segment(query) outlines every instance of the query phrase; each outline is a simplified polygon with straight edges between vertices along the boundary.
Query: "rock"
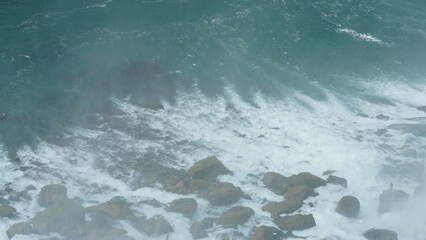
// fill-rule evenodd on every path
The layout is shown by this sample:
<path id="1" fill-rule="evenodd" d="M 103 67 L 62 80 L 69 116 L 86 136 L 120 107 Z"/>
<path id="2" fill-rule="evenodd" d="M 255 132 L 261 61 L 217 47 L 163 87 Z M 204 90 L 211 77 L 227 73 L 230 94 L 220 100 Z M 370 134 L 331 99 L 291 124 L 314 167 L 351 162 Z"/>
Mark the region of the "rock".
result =
<path id="1" fill-rule="evenodd" d="M 207 237 L 207 229 L 209 229 L 213 227 L 215 220 L 214 218 L 206 218 L 199 222 L 194 222 L 191 226 L 190 231 L 194 239 L 198 239 Z"/>
<path id="2" fill-rule="evenodd" d="M 301 185 L 299 186 L 293 187 L 288 190 L 284 195 L 286 199 L 290 199 L 295 198 L 304 200 L 309 197 L 314 195 L 314 190 L 306 185 Z"/>
<path id="3" fill-rule="evenodd" d="M 325 171 L 321 174 L 324 176 L 330 175 L 338 171 L 334 170 L 328 170 L 326 171 Z"/>
<path id="4" fill-rule="evenodd" d="M 54 205 L 59 202 L 63 202 L 64 200 L 68 199 L 67 194 L 67 190 L 65 186 L 56 184 L 51 184 L 53 185 L 48 185 L 43 187 L 40 192 L 39 194 L 38 201 L 37 201 L 40 206 L 45 207 L 49 207 Z"/>
<path id="5" fill-rule="evenodd" d="M 205 191 L 201 194 L 213 205 L 218 205 L 218 206 L 231 204 L 238 201 L 243 195 L 241 188 L 237 187 L 235 187 L 232 183 L 226 182 L 224 183 L 214 183 Z"/>
<path id="6" fill-rule="evenodd" d="M 230 170 L 223 165 L 215 156 L 211 156 L 201 160 L 197 161 L 188 171 L 189 176 L 194 179 L 213 179 L 220 175 L 228 174 L 232 174 Z"/>
<path id="7" fill-rule="evenodd" d="M 426 194 L 426 183 L 422 183 L 424 184 L 419 185 L 415 190 L 413 195 L 414 197 L 418 197 L 422 195 Z"/>
<path id="8" fill-rule="evenodd" d="M 379 212 L 380 214 L 392 211 L 399 207 L 408 201 L 409 197 L 409 195 L 403 191 L 401 190 L 394 190 L 390 189 L 385 191 L 380 194 L 379 203 Z"/>
<path id="9" fill-rule="evenodd" d="M 398 236 L 396 232 L 390 230 L 384 229 L 375 229 L 373 228 L 368 230 L 363 234 L 367 239 L 372 240 L 398 240 Z"/>
<path id="10" fill-rule="evenodd" d="M 16 223 L 11 226 L 6 232 L 6 234 L 10 240 L 11 239 L 16 235 L 18 234 L 27 235 L 31 234 L 34 232 L 32 227 L 30 223 L 24 222 L 19 222 L 21 223 Z"/>
<path id="11" fill-rule="evenodd" d="M 100 240 L 98 239 L 107 240 L 134 240 L 134 238 L 129 236 L 127 236 L 127 231 L 123 229 L 120 229 L 110 228 L 108 229 L 96 229 L 90 232 L 86 235 L 84 240 Z"/>
<path id="12" fill-rule="evenodd" d="M 189 218 L 191 218 L 194 214 L 197 208 L 197 203 L 195 199 L 189 198 L 181 198 L 179 199 L 173 200 L 170 204 L 168 210 L 172 212 L 176 212 L 181 213 L 185 216 Z"/>
<path id="13" fill-rule="evenodd" d="M 6 205 L 10 204 L 10 201 L 6 199 L 0 197 L 0 205 Z"/>
<path id="14" fill-rule="evenodd" d="M 417 110 L 421 111 L 426 112 L 426 106 L 421 106 L 417 107 Z"/>
<path id="15" fill-rule="evenodd" d="M 278 217 L 275 222 L 280 229 L 288 231 L 299 230 L 303 230 L 311 228 L 315 226 L 316 226 L 316 224 L 312 214 L 307 215 L 297 214 L 297 215 Z"/>
<path id="16" fill-rule="evenodd" d="M 286 201 L 278 202 L 273 202 L 269 203 L 262 208 L 262 210 L 270 212 L 272 218 L 276 219 L 278 218 L 280 214 L 289 214 L 294 212 L 301 208 L 303 205 L 303 200 L 300 198 L 291 198 L 289 199 L 284 200 Z"/>
<path id="17" fill-rule="evenodd" d="M 101 229 L 110 228 L 111 224 L 112 226 L 112 222 L 111 220 L 107 215 L 102 213 L 95 212 L 93 213 L 89 213 L 88 216 L 90 217 L 91 221 L 87 223 L 86 224 L 86 229 L 90 231 L 89 232 L 96 229 Z"/>
<path id="18" fill-rule="evenodd" d="M 117 196 L 115 197 L 114 197 L 110 200 L 104 203 L 97 205 L 89 207 L 85 210 L 88 212 L 96 212 L 105 214 L 112 219 L 126 219 L 133 216 L 133 214 L 129 207 L 128 203 L 126 201 L 123 197 Z"/>
<path id="19" fill-rule="evenodd" d="M 335 211 L 347 217 L 352 218 L 356 217 L 358 215 L 360 208 L 360 204 L 359 200 L 355 197 L 351 196 L 344 196 L 339 202 Z"/>
<path id="20" fill-rule="evenodd" d="M 155 216 L 151 218 L 146 220 L 143 225 L 142 228 L 146 235 L 150 236 L 154 234 L 161 235 L 172 232 L 173 228 L 166 219 L 165 220 L 163 216 Z"/>
<path id="21" fill-rule="evenodd" d="M 389 116 L 382 114 L 380 114 L 376 116 L 376 119 L 383 120 L 388 120 L 391 118 Z"/>
<path id="22" fill-rule="evenodd" d="M 345 239 L 338 236 L 332 235 L 334 236 L 330 236 L 320 239 L 323 240 L 345 240 Z"/>
<path id="23" fill-rule="evenodd" d="M 408 133 L 412 134 L 416 136 L 426 137 L 426 124 L 392 124 L 387 127 L 390 129 L 398 130 L 400 131 L 404 134 Z"/>
<path id="24" fill-rule="evenodd" d="M 333 175 L 329 175 L 327 179 L 327 182 L 331 184 L 341 185 L 342 186 L 346 188 L 347 186 L 347 180 L 344 178 L 338 177 Z"/>
<path id="25" fill-rule="evenodd" d="M 268 226 L 258 226 L 253 234 L 250 239 L 253 240 L 279 240 L 283 238 L 284 234 L 283 232 L 276 228 Z"/>
<path id="26" fill-rule="evenodd" d="M 292 175 L 286 179 L 290 182 L 290 186 L 294 187 L 304 185 L 306 185 L 311 188 L 314 189 L 318 187 L 326 185 L 327 182 L 321 178 L 318 177 L 307 172 L 303 172 L 296 175 Z"/>
<path id="27" fill-rule="evenodd" d="M 254 215 L 254 210 L 248 207 L 238 206 L 234 207 L 221 214 L 217 221 L 220 224 L 228 228 L 235 228 L 239 225 L 245 223 L 250 217 Z"/>
<path id="28" fill-rule="evenodd" d="M 11 218 L 17 214 L 16 210 L 15 208 L 8 205 L 4 205 L 0 206 L 0 218 Z"/>
<path id="29" fill-rule="evenodd" d="M 288 189 L 289 188 L 288 183 L 286 180 L 286 177 L 278 173 L 274 172 L 269 172 L 264 175 L 263 180 L 264 185 L 278 195 L 284 195 L 284 194 Z"/>
<path id="30" fill-rule="evenodd" d="M 387 130 L 385 129 L 377 129 L 379 130 L 375 131 L 375 134 L 378 136 L 382 136 L 387 133 Z"/>
<path id="31" fill-rule="evenodd" d="M 41 234 L 45 234 L 51 232 L 57 232 L 64 236 L 75 236 L 83 233 L 85 222 L 85 213 L 84 208 L 73 200 L 65 200 L 57 203 L 54 206 L 50 207 L 39 213 L 34 217 L 33 222 L 33 228 L 36 233 Z"/>

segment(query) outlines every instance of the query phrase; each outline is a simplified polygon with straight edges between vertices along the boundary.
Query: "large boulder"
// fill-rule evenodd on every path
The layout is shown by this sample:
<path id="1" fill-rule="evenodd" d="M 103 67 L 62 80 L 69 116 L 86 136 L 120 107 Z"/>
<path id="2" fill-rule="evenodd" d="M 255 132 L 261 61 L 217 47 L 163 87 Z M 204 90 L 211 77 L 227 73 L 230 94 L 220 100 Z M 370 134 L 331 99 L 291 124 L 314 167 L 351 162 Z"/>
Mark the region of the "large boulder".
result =
<path id="1" fill-rule="evenodd" d="M 185 216 L 189 218 L 191 218 L 194 214 L 197 208 L 197 203 L 195 199 L 189 198 L 178 198 L 180 199 L 176 199 L 171 202 L 169 207 L 168 210 L 172 212 L 176 212 L 181 213 Z"/>
<path id="2" fill-rule="evenodd" d="M 288 190 L 289 186 L 289 182 L 285 179 L 288 179 L 284 176 L 278 173 L 274 172 L 269 172 L 264 175 L 263 180 L 264 185 L 276 194 L 279 195 L 284 195 L 284 193 Z"/>
<path id="3" fill-rule="evenodd" d="M 243 195 L 241 188 L 237 187 L 236 187 L 231 183 L 227 182 L 223 183 L 217 182 L 212 184 L 211 184 L 209 188 L 207 190 L 203 191 L 202 196 L 206 198 L 210 203 L 210 204 L 219 206 L 231 204 L 238 201 Z"/>
<path id="4" fill-rule="evenodd" d="M 338 177 L 333 175 L 329 175 L 327 179 L 327 182 L 331 184 L 340 185 L 346 188 L 347 186 L 347 180 L 344 178 Z"/>
<path id="5" fill-rule="evenodd" d="M 307 215 L 297 214 L 297 215 L 278 217 L 275 221 L 275 222 L 280 229 L 288 231 L 299 230 L 303 230 L 311 228 L 317 225 L 314 219 L 312 214 Z"/>
<path id="6" fill-rule="evenodd" d="M 0 218 L 10 218 L 16 215 L 17 213 L 15 208 L 8 205 L 1 205 L 0 208 Z"/>
<path id="7" fill-rule="evenodd" d="M 235 228 L 239 225 L 244 223 L 250 219 L 250 217 L 254 215 L 254 210 L 248 207 L 238 206 L 232 208 L 221 214 L 217 221 L 220 224 L 228 228 Z"/>
<path id="8" fill-rule="evenodd" d="M 267 211 L 271 213 L 271 217 L 275 219 L 279 217 L 280 214 L 289 214 L 294 212 L 301 208 L 303 205 L 303 200 L 300 198 L 292 198 L 288 199 L 284 200 L 286 201 L 278 202 L 271 202 L 266 205 L 262 208 L 262 210 Z"/>
<path id="9" fill-rule="evenodd" d="M 97 205 L 88 207 L 86 210 L 88 213 L 95 212 L 102 213 L 106 215 L 112 219 L 126 219 L 133 216 L 133 214 L 129 207 L 129 205 L 123 197 L 117 196 L 115 197 L 114 197 L 110 200 L 104 203 Z"/>
<path id="10" fill-rule="evenodd" d="M 169 233 L 173 231 L 173 228 L 166 219 L 162 216 L 157 215 L 153 217 L 146 220 L 142 225 L 143 232 L 147 235 L 150 236 L 154 234 L 159 235 L 161 235 Z"/>
<path id="11" fill-rule="evenodd" d="M 335 211 L 347 217 L 352 218 L 356 217 L 358 215 L 360 208 L 360 202 L 356 197 L 352 196 L 343 196 L 339 202 Z"/>
<path id="12" fill-rule="evenodd" d="M 289 176 L 287 180 L 289 181 L 291 186 L 294 187 L 304 185 L 306 185 L 311 188 L 314 189 L 318 187 L 326 185 L 327 182 L 323 179 L 311 174 L 307 172 L 303 172 L 296 175 Z"/>
<path id="13" fill-rule="evenodd" d="M 217 219 L 211 218 L 206 218 L 199 222 L 194 222 L 191 226 L 190 231 L 194 239 L 198 239 L 207 237 L 207 230 L 213 227 L 216 220 Z"/>
<path id="14" fill-rule="evenodd" d="M 6 232 L 6 234 L 10 240 L 11 239 L 16 235 L 18 234 L 27 235 L 31 234 L 34 232 L 32 227 L 30 223 L 24 222 L 19 222 L 21 223 L 16 223 L 11 226 Z"/>
<path id="15" fill-rule="evenodd" d="M 217 177 L 219 175 L 228 174 L 232 174 L 232 172 L 221 163 L 215 156 L 213 156 L 197 161 L 188 171 L 189 176 L 190 176 L 194 179 L 213 179 Z"/>
<path id="16" fill-rule="evenodd" d="M 303 200 L 309 197 L 314 195 L 314 190 L 308 186 L 306 185 L 301 185 L 299 186 L 293 187 L 289 189 L 288 190 L 284 195 L 286 199 L 301 199 Z"/>
<path id="17" fill-rule="evenodd" d="M 379 213 L 384 213 L 401 208 L 401 206 L 407 202 L 409 198 L 409 195 L 405 192 L 401 190 L 396 190 L 390 189 L 385 191 L 380 194 L 379 203 Z"/>
<path id="18" fill-rule="evenodd" d="M 285 234 L 278 229 L 273 227 L 267 226 L 260 226 L 258 227 L 257 227 L 253 235 L 251 236 L 251 240 L 279 240 L 283 238 Z"/>
<path id="19" fill-rule="evenodd" d="M 37 201 L 40 206 L 45 207 L 49 207 L 54 205 L 59 202 L 63 202 L 64 200 L 68 199 L 67 194 L 67 190 L 65 186 L 63 185 L 55 184 L 51 184 L 53 185 L 48 185 L 43 187 L 40 192 L 39 194 L 38 201 Z"/>
<path id="20" fill-rule="evenodd" d="M 377 229 L 373 228 L 368 230 L 363 234 L 367 239 L 372 240 L 398 240 L 398 236 L 396 232 L 390 230 L 384 229 Z"/>
<path id="21" fill-rule="evenodd" d="M 74 236 L 82 233 L 84 229 L 85 221 L 85 211 L 83 207 L 79 204 L 72 200 L 64 200 L 64 201 L 57 203 L 53 206 L 44 210 L 36 215 L 33 220 L 33 228 L 35 232 L 41 234 L 45 234 L 51 232 L 57 232 L 65 236 Z"/>

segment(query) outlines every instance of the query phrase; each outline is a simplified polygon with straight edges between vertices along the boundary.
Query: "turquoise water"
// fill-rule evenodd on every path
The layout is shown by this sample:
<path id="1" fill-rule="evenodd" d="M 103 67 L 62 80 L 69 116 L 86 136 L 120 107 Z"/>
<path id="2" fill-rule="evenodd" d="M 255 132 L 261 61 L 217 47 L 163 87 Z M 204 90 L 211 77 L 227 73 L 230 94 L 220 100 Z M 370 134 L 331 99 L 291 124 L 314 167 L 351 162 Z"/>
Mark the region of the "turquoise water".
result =
<path id="1" fill-rule="evenodd" d="M 155 186 L 141 188 L 137 183 L 145 176 L 134 168 L 142 161 L 153 161 L 179 169 L 188 169 L 196 160 L 215 154 L 235 175 L 222 179 L 241 187 L 252 199 L 238 203 L 253 208 L 256 213 L 253 220 L 239 229 L 247 240 L 251 228 L 260 224 L 275 225 L 262 209 L 263 199 L 279 201 L 277 197 L 259 184 L 263 173 L 274 170 L 286 175 L 307 171 L 320 176 L 323 171 L 332 169 L 349 181 L 349 188 L 344 190 L 328 186 L 318 190 L 321 197 L 310 199 L 317 207 L 312 209 L 304 205 L 302 213 L 314 213 L 318 227 L 299 234 L 315 239 L 335 235 L 348 239 L 363 239 L 361 233 L 372 226 L 396 230 L 402 239 L 424 240 L 426 236 L 426 209 L 415 209 L 416 203 L 406 208 L 404 212 L 381 216 L 376 215 L 378 194 L 389 186 L 389 182 L 411 194 L 417 185 L 424 181 L 426 138 L 390 129 L 388 125 L 404 123 L 426 124 L 425 113 L 415 107 L 426 105 L 426 2 L 418 0 L 403 1 L 389 0 L 359 1 L 347 0 L 307 1 L 285 0 L 72 0 L 0 0 L 0 113 L 7 116 L 0 121 L 0 183 L 12 182 L 15 189 L 23 189 L 30 183 L 41 189 L 44 184 L 61 182 L 67 186 L 71 196 L 79 196 L 88 202 L 105 201 L 116 195 L 121 195 L 135 202 L 152 195 L 165 205 L 178 196 Z M 353 221 L 343 219 L 333 211 L 336 199 L 349 194 L 358 196 L 363 204 L 360 217 Z M 190 220 L 156 209 L 136 208 L 141 215 L 163 214 L 176 228 L 170 239 L 192 239 L 189 232 Z M 4 237 L 4 230 L 17 221 L 25 221 L 39 210 L 34 197 L 32 201 L 13 205 L 22 213 L 17 219 L 0 223 L 0 238 Z M 193 221 L 216 216 L 225 209 L 210 208 L 204 199 L 194 196 L 201 206 Z M 19 166 L 30 165 L 35 162 L 46 164 L 26 172 L 16 171 Z M 209 232 L 209 239 L 216 239 L 226 230 L 218 228 Z M 95 193 L 94 185 L 114 189 Z M 399 219 L 413 219 L 409 223 L 401 224 Z M 387 130 L 383 135 L 377 130 Z"/>

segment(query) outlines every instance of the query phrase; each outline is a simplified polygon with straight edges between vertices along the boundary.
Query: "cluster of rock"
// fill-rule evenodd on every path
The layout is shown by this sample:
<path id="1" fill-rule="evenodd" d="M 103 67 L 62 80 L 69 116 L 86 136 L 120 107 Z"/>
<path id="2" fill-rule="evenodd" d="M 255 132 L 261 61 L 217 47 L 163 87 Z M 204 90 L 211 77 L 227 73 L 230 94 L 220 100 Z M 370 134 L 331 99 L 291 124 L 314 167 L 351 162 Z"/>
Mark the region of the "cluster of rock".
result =
<path id="1" fill-rule="evenodd" d="M 12 225 L 7 231 L 7 236 L 11 239 L 17 234 L 44 234 L 52 232 L 56 232 L 67 238 L 86 240 L 102 239 L 107 240 L 130 240 L 135 239 L 127 234 L 126 230 L 117 228 L 115 222 L 123 220 L 129 222 L 135 229 L 148 236 L 168 234 L 174 230 L 165 217 L 160 215 L 148 218 L 132 211 L 130 204 L 122 197 L 117 196 L 106 202 L 84 208 L 78 201 L 68 198 L 66 186 L 60 185 L 47 185 L 40 190 L 37 201 L 38 205 L 44 209 L 28 222 L 22 222 Z M 305 204 L 306 199 L 317 196 L 315 189 L 330 183 L 347 187 L 347 180 L 333 175 L 333 171 L 328 171 L 323 174 L 328 176 L 327 180 L 306 172 L 301 173 L 287 177 L 275 172 L 269 172 L 265 174 L 262 180 L 265 186 L 276 194 L 283 196 L 283 201 L 277 202 L 269 202 L 263 206 L 262 210 L 269 212 L 276 226 L 259 226 L 252 230 L 251 240 L 270 240 L 296 237 L 291 231 L 305 230 L 317 226 L 313 214 L 302 214 L 298 212 Z M 216 176 L 233 173 L 215 157 L 208 157 L 197 162 L 187 171 L 175 171 L 170 175 L 160 178 L 154 174 L 150 175 L 155 181 L 159 181 L 166 190 L 184 195 L 189 193 L 196 194 L 208 200 L 211 205 L 218 206 L 224 206 L 234 204 L 244 197 L 249 199 L 240 188 L 228 182 L 218 182 Z M 253 209 L 243 206 L 233 206 L 215 218 L 208 218 L 195 222 L 191 226 L 190 231 L 194 239 L 200 239 L 208 236 L 208 231 L 216 225 L 226 228 L 236 228 L 240 225 L 245 224 L 255 213 Z M 408 199 L 408 195 L 403 191 L 390 189 L 380 194 L 380 213 L 391 211 L 399 206 Z M 196 199 L 183 197 L 174 200 L 166 207 L 167 211 L 181 214 L 186 217 L 192 219 L 197 210 L 198 205 Z M 339 214 L 349 218 L 356 218 L 360 210 L 361 203 L 355 196 L 345 196 L 340 199 L 335 210 Z M 370 240 L 388 239 L 392 240 L 397 239 L 396 233 L 385 229 L 370 229 L 363 235 Z M 17 215 L 16 210 L 9 205 L 10 201 L 0 198 L 0 218 L 12 218 Z M 29 187 L 23 191 L 15 194 L 10 199 L 31 198 L 28 192 L 36 189 Z M 170 173 L 168 169 L 159 169 L 158 174 Z M 150 203 L 162 206 L 160 202 Z"/>

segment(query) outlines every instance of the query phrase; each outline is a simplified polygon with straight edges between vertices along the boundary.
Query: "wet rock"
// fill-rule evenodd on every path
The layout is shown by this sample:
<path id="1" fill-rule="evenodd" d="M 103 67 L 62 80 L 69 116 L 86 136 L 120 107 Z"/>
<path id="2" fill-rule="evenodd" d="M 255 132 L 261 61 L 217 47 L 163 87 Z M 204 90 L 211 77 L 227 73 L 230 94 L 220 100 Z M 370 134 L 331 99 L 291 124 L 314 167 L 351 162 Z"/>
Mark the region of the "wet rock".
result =
<path id="1" fill-rule="evenodd" d="M 191 179 L 188 184 L 189 192 L 202 192 L 209 188 L 212 184 L 212 181 L 201 180 L 197 179 Z"/>
<path id="2" fill-rule="evenodd" d="M 331 184 L 341 185 L 342 186 L 346 188 L 347 186 L 347 180 L 344 178 L 338 177 L 333 175 L 329 175 L 327 179 L 327 182 Z"/>
<path id="3" fill-rule="evenodd" d="M 365 118 L 369 118 L 370 116 L 364 113 L 357 113 L 356 117 L 357 116 Z"/>
<path id="4" fill-rule="evenodd" d="M 144 222 L 142 227 L 143 231 L 146 235 L 150 236 L 154 234 L 161 235 L 172 232 L 173 228 L 166 219 L 162 216 L 155 216 L 149 219 L 148 219 Z"/>
<path id="5" fill-rule="evenodd" d="M 388 120 L 391 118 L 389 116 L 382 114 L 380 114 L 376 116 L 376 119 L 383 120 Z"/>
<path id="6" fill-rule="evenodd" d="M 311 188 L 314 189 L 318 187 L 326 185 L 327 182 L 323 179 L 311 174 L 307 172 L 303 172 L 296 175 L 292 175 L 286 179 L 290 182 L 290 186 L 294 187 L 304 185 L 306 185 Z"/>
<path id="7" fill-rule="evenodd" d="M 218 206 L 231 204 L 238 201 L 243 195 L 241 188 L 237 187 L 236 187 L 231 183 L 227 182 L 223 183 L 216 182 L 218 183 L 213 183 L 207 190 L 202 193 L 202 196 L 206 198 L 212 205 L 218 205 Z"/>
<path id="8" fill-rule="evenodd" d="M 345 239 L 338 236 L 332 235 L 334 236 L 330 236 L 320 239 L 323 240 L 345 240 Z"/>
<path id="9" fill-rule="evenodd" d="M 421 106 L 417 107 L 417 110 L 422 111 L 426 113 L 426 106 Z"/>
<path id="10" fill-rule="evenodd" d="M 220 224 L 228 228 L 236 228 L 239 224 L 243 224 L 244 223 L 250 219 L 250 217 L 254 215 L 254 210 L 248 207 L 238 206 L 232 208 L 221 214 L 217 221 Z"/>
<path id="11" fill-rule="evenodd" d="M 299 230 L 303 230 L 311 228 L 315 226 L 316 226 L 316 224 L 312 214 L 307 215 L 297 214 L 297 215 L 278 217 L 275 222 L 280 229 L 288 231 Z"/>
<path id="12" fill-rule="evenodd" d="M 284 195 L 284 194 L 288 189 L 289 188 L 288 184 L 290 184 L 286 181 L 286 177 L 278 173 L 274 172 L 269 172 L 264 175 L 263 180 L 264 185 L 278 195 Z"/>
<path id="13" fill-rule="evenodd" d="M 155 199 L 149 199 L 151 200 L 146 200 L 139 202 L 141 203 L 149 205 L 155 207 L 160 208 L 165 207 L 165 204 L 162 203 Z"/>
<path id="14" fill-rule="evenodd" d="M 189 176 L 194 179 L 213 179 L 220 175 L 228 174 L 232 174 L 230 170 L 223 165 L 215 156 L 211 156 L 201 160 L 197 161 L 188 171 Z"/>
<path id="15" fill-rule="evenodd" d="M 123 229 L 119 229 L 112 228 L 108 229 L 97 229 L 90 232 L 85 236 L 85 240 L 100 240 L 98 239 L 107 240 L 134 240 L 134 238 L 127 235 L 127 231 Z"/>
<path id="16" fill-rule="evenodd" d="M 375 229 L 373 228 L 368 230 L 363 234 L 367 239 L 372 240 L 398 240 L 398 236 L 396 232 L 390 230 L 384 229 Z"/>
<path id="17" fill-rule="evenodd" d="M 409 197 L 409 195 L 405 192 L 401 190 L 394 190 L 390 189 L 385 191 L 380 194 L 379 203 L 379 213 L 384 213 L 389 212 L 398 208 L 399 208 L 408 201 Z"/>
<path id="18" fill-rule="evenodd" d="M 190 231 L 194 239 L 198 239 L 207 237 L 207 230 L 213 227 L 215 220 L 214 218 L 206 218 L 199 222 L 194 222 L 191 226 Z"/>
<path id="19" fill-rule="evenodd" d="M 197 203 L 195 199 L 189 198 L 179 198 L 181 199 L 176 199 L 171 202 L 169 207 L 168 210 L 172 212 L 176 212 L 181 213 L 185 216 L 189 218 L 191 218 L 194 214 L 196 211 L 197 207 Z"/>
<path id="20" fill-rule="evenodd" d="M 375 131 L 375 134 L 378 136 L 382 136 L 387 133 L 387 130 L 385 129 L 377 129 L 379 130 Z"/>
<path id="21" fill-rule="evenodd" d="M 228 231 L 224 233 L 220 233 L 217 237 L 218 240 L 229 240 L 240 239 L 244 239 L 246 238 L 243 233 L 240 232 L 236 230 L 230 231 L 228 229 Z"/>
<path id="22" fill-rule="evenodd" d="M 352 218 L 356 217 L 358 215 L 360 208 L 360 204 L 359 200 L 355 197 L 351 196 L 344 196 L 339 202 L 335 211 L 347 217 Z"/>
<path id="23" fill-rule="evenodd" d="M 111 226 L 112 222 L 110 218 L 106 215 L 102 213 L 100 213 L 94 212 L 96 213 L 91 213 L 87 215 L 90 217 L 90 222 L 86 223 L 85 228 L 86 226 L 86 230 L 89 230 L 89 232 L 95 229 L 101 229 L 108 228 Z"/>
<path id="24" fill-rule="evenodd" d="M 14 217 L 17 213 L 15 208 L 8 205 L 1 205 L 0 208 L 0 218 L 10 218 Z"/>
<path id="25" fill-rule="evenodd" d="M 250 239 L 253 240 L 279 240 L 283 238 L 285 234 L 278 229 L 273 227 L 267 226 L 258 226 L 253 234 Z"/>
<path id="26" fill-rule="evenodd" d="M 293 198 L 305 200 L 307 198 L 314 195 L 314 190 L 306 185 L 301 185 L 299 186 L 293 187 L 288 190 L 284 195 L 286 199 L 293 199 Z"/>
<path id="27" fill-rule="evenodd" d="M 97 205 L 89 207 L 85 210 L 88 212 L 95 212 L 102 213 L 106 215 L 112 219 L 125 219 L 130 217 L 134 215 L 133 214 L 129 207 L 128 203 L 126 201 L 123 197 L 117 196 L 115 197 L 114 197 L 110 200 L 104 203 Z"/>
<path id="28" fill-rule="evenodd" d="M 328 170 L 326 171 L 325 171 L 321 174 L 324 176 L 330 175 L 338 171 L 334 170 Z"/>
<path id="29" fill-rule="evenodd" d="M 83 233 L 84 229 L 85 221 L 85 212 L 83 207 L 72 200 L 65 200 L 61 202 L 57 202 L 54 206 L 50 207 L 39 213 L 34 217 L 33 222 L 33 228 L 35 232 L 41 234 L 45 234 L 51 232 L 57 232 L 64 236 L 75 236 Z"/>
<path id="30" fill-rule="evenodd" d="M 392 124 L 387 127 L 390 129 L 398 130 L 400 131 L 404 134 L 408 133 L 412 134 L 416 136 L 426 137 L 426 124 Z"/>
<path id="31" fill-rule="evenodd" d="M 6 232 L 6 234 L 10 240 L 11 239 L 16 235 L 19 234 L 24 235 L 28 235 L 33 233 L 34 232 L 32 227 L 30 223 L 24 222 L 19 222 L 21 223 L 16 223 L 11 226 Z"/>
<path id="32" fill-rule="evenodd" d="M 0 197 L 0 205 L 6 205 L 10 204 L 10 201 L 6 199 Z"/>
<path id="33" fill-rule="evenodd" d="M 49 207 L 54 205 L 59 202 L 63 202 L 64 200 L 68 199 L 67 194 L 67 190 L 65 186 L 57 184 L 51 184 L 53 185 L 48 185 L 43 187 L 40 192 L 39 194 L 38 201 L 37 201 L 40 206 L 45 207 Z"/>
<path id="34" fill-rule="evenodd" d="M 289 199 L 284 200 L 286 201 L 278 202 L 273 202 L 269 203 L 262 208 L 262 210 L 270 212 L 272 218 L 276 219 L 278 218 L 280 214 L 289 214 L 294 212 L 301 208 L 303 205 L 303 200 L 300 198 L 291 198 Z"/>

